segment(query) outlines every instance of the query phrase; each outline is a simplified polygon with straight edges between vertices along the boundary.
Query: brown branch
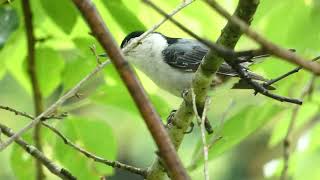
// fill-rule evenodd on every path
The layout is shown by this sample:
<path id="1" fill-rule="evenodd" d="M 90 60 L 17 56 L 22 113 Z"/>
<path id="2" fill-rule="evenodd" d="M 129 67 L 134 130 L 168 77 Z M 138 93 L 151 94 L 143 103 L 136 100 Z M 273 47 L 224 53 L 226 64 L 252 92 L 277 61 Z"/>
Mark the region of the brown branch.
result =
<path id="1" fill-rule="evenodd" d="M 136 77 L 132 69 L 129 64 L 125 61 L 124 57 L 116 43 L 111 34 L 103 22 L 102 18 L 98 13 L 95 7 L 92 3 L 92 1 L 84 0 L 73 0 L 73 1 L 80 11 L 87 22 L 92 31 L 94 35 L 100 43 L 104 48 L 113 63 L 118 71 L 122 79 L 125 83 L 127 87 L 147 125 L 156 143 L 159 150 L 160 155 L 163 159 L 168 169 L 167 169 L 170 175 L 173 179 L 189 179 L 188 175 L 181 162 L 178 156 L 162 123 L 160 118 L 154 109 L 146 95 L 143 88 L 141 84 Z"/>
<path id="2" fill-rule="evenodd" d="M 39 84 L 37 77 L 36 67 L 35 52 L 35 45 L 36 41 L 34 33 L 34 30 L 32 22 L 32 13 L 29 0 L 21 0 L 22 4 L 24 17 L 28 49 L 28 72 L 31 82 L 32 89 L 33 95 L 33 101 L 36 116 L 37 115 L 38 115 L 42 112 L 44 107 L 43 104 L 43 100 Z M 36 125 L 33 134 L 33 138 L 36 148 L 42 151 L 41 134 L 41 125 L 39 124 L 40 125 Z M 36 178 L 37 180 L 41 180 L 45 178 L 43 168 L 40 161 L 36 159 Z"/>
<path id="3" fill-rule="evenodd" d="M 223 62 L 223 58 L 218 55 L 212 51 L 206 57 L 201 64 L 197 71 L 195 75 L 192 83 L 192 87 L 197 97 L 196 102 L 198 109 L 203 109 L 208 92 L 214 76 L 219 67 Z M 176 148 L 178 149 L 183 140 L 186 131 L 190 124 L 194 116 L 191 93 L 188 93 L 185 97 L 177 112 L 175 114 L 172 120 L 172 123 L 168 125 L 168 131 L 171 138 Z M 228 23 L 223 30 L 218 41 L 219 46 L 215 44 L 214 45 L 215 50 L 219 49 L 219 52 L 225 52 L 226 48 L 221 49 L 222 45 L 233 49 L 242 34 L 238 27 L 230 23 Z M 240 1 L 234 15 L 240 17 L 249 23 L 252 19 L 253 16 L 258 5 L 258 0 L 250 1 L 246 1 L 240 0 Z M 157 175 L 158 179 L 163 178 L 163 167 L 160 159 L 156 159 L 150 169 L 150 174 L 154 174 Z M 143 2 L 155 9 L 159 12 L 162 11 L 162 15 L 168 18 L 171 22 L 175 21 L 170 17 L 159 8 L 155 4 L 148 0 L 143 0 Z M 188 29 L 183 29 L 187 31 L 188 34 L 198 36 Z M 182 29 L 181 25 L 177 27 Z M 230 53 L 230 50 L 226 51 Z"/>
<path id="4" fill-rule="evenodd" d="M 236 16 L 232 16 L 214 0 L 205 0 L 209 6 L 210 6 L 217 12 L 225 18 L 230 22 L 238 26 L 241 30 L 244 33 L 253 40 L 259 44 L 265 49 L 267 50 L 274 55 L 285 60 L 289 62 L 300 66 L 318 75 L 320 74 L 320 65 L 315 63 L 312 63 L 290 51 L 274 44 L 266 39 L 261 35 L 250 28 L 247 24 L 247 23 L 242 20 L 238 17 Z"/>
<path id="5" fill-rule="evenodd" d="M 17 138 L 27 131 L 32 128 L 36 125 L 44 118 L 49 116 L 62 104 L 71 97 L 75 96 L 80 88 L 89 80 L 95 75 L 99 72 L 107 65 L 111 62 L 107 61 L 105 61 L 97 66 L 91 73 L 86 76 L 77 84 L 64 95 L 61 97 L 47 109 L 24 127 L 17 132 L 6 141 L 1 144 L 0 145 L 0 151 L 1 151 L 7 147 Z"/>
<path id="6" fill-rule="evenodd" d="M 234 44 L 232 43 L 236 40 L 241 36 L 230 36 L 233 38 L 226 40 L 224 33 L 228 32 L 229 33 L 240 33 L 240 29 L 235 26 L 234 27 L 232 23 L 228 23 L 227 27 L 233 30 L 224 31 L 218 40 L 218 44 L 213 43 L 200 37 L 187 28 L 183 25 L 167 15 L 166 13 L 149 0 L 144 0 L 145 3 L 149 5 L 162 15 L 169 18 L 169 20 L 182 30 L 202 43 L 211 49 L 211 53 L 208 54 L 206 60 L 200 66 L 199 71 L 205 71 L 203 72 L 207 77 L 207 73 L 211 73 L 215 71 L 212 70 L 215 69 L 217 65 L 220 65 L 221 61 L 216 61 L 210 60 L 217 58 L 221 59 L 222 58 L 238 73 L 240 77 L 249 83 L 255 91 L 255 94 L 260 93 L 266 96 L 281 102 L 287 102 L 301 105 L 303 103 L 297 99 L 280 96 L 272 93 L 268 91 L 264 85 L 257 82 L 251 79 L 246 70 L 238 63 L 242 61 L 239 58 L 246 54 L 249 52 L 261 53 L 266 51 L 262 50 L 237 52 L 235 52 L 225 47 L 233 48 Z M 239 3 L 246 7 L 246 4 L 250 4 L 251 0 L 247 1 L 240 1 Z M 204 97 L 200 98 L 201 102 L 203 105 Z M 222 46 L 221 44 L 225 44 L 226 47 Z M 246 19 L 249 21 L 251 19 Z"/>
<path id="7" fill-rule="evenodd" d="M 283 168 L 281 172 L 280 180 L 286 180 L 287 178 L 287 173 L 289 165 L 290 153 L 291 141 L 291 137 L 296 121 L 296 120 L 300 106 L 295 106 L 292 111 L 292 114 L 290 122 L 284 139 L 283 142 Z M 301 94 L 301 99 L 305 98 L 306 96 L 310 96 L 315 82 L 316 77 L 317 76 L 313 75 L 310 80 L 308 84 L 305 87 Z"/>
<path id="8" fill-rule="evenodd" d="M 54 127 L 47 123 L 43 121 L 40 123 L 43 125 L 54 133 L 61 138 L 66 145 L 68 145 L 77 151 L 78 151 L 83 154 L 87 157 L 92 159 L 97 162 L 102 163 L 108 166 L 115 168 L 123 169 L 136 174 L 140 175 L 144 177 L 146 176 L 146 170 L 145 170 L 116 161 L 112 161 L 104 159 L 90 152 L 89 152 L 78 146 L 71 141 L 58 130 Z M 19 111 L 10 107 L 0 105 L 0 109 L 3 109 L 12 112 L 16 115 L 19 115 L 28 118 L 32 120 L 35 118 L 31 116 L 31 115 L 24 112 Z M 60 119 L 66 116 L 64 112 L 62 115 L 56 116 L 49 116 L 44 118 L 43 120 L 54 119 Z"/>
<path id="9" fill-rule="evenodd" d="M 35 147 L 31 145 L 30 145 L 21 138 L 16 138 L 14 141 L 19 145 L 28 153 L 34 157 L 45 166 L 48 170 L 62 179 L 71 180 L 75 180 L 78 179 L 74 176 L 67 170 L 58 166 L 54 162 L 49 159 L 39 150 Z M 9 137 L 13 136 L 15 133 L 9 128 L 2 124 L 0 124 L 0 128 L 2 133 Z"/>
<path id="10" fill-rule="evenodd" d="M 81 153 L 87 157 L 95 161 L 106 165 L 115 168 L 117 168 L 129 171 L 130 172 L 146 177 L 147 173 L 147 171 L 143 169 L 132 166 L 116 161 L 112 161 L 105 159 L 102 158 L 92 153 L 87 151 L 80 147 L 75 144 L 62 134 L 62 133 L 52 126 L 46 123 L 43 123 L 44 126 L 48 128 L 57 135 L 63 140 L 65 144 L 71 147 L 77 151 Z"/>

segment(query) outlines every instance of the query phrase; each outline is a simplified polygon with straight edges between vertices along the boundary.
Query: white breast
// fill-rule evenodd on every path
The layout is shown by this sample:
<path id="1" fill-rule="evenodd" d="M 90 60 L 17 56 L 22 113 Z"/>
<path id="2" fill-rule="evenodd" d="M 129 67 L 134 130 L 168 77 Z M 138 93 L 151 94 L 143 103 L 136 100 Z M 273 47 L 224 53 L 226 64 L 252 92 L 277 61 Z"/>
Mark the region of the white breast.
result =
<path id="1" fill-rule="evenodd" d="M 128 58 L 129 62 L 133 63 L 137 68 L 143 72 L 160 87 L 177 96 L 181 96 L 181 92 L 185 89 L 190 87 L 193 77 L 193 73 L 188 72 L 184 72 L 173 68 L 171 66 L 164 62 L 162 52 L 163 48 L 164 49 L 168 46 L 167 41 L 161 35 L 156 33 L 152 33 L 142 41 L 142 43 L 135 48 L 131 50 L 127 53 L 126 57 Z"/>

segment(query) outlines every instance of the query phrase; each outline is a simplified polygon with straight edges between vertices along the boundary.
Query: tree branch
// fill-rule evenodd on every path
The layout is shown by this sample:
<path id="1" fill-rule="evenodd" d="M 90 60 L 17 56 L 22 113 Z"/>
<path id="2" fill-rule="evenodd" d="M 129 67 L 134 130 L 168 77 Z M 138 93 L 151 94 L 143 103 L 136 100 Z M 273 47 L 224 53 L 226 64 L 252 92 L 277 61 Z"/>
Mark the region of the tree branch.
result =
<path id="1" fill-rule="evenodd" d="M 267 50 L 274 55 L 285 60 L 289 62 L 300 66 L 318 75 L 320 74 L 320 65 L 315 63 L 312 63 L 290 51 L 274 44 L 266 39 L 261 35 L 250 28 L 247 24 L 247 22 L 242 19 L 238 16 L 232 16 L 224 9 L 214 0 L 205 0 L 209 6 L 210 6 L 221 15 L 226 18 L 229 22 L 237 26 L 244 33 L 253 40 L 259 44 L 265 49 Z"/>
<path id="2" fill-rule="evenodd" d="M 76 180 L 77 178 L 71 174 L 68 170 L 65 169 L 60 167 L 53 162 L 49 159 L 39 150 L 35 147 L 31 145 L 30 145 L 21 138 L 16 138 L 14 141 L 18 144 L 28 153 L 34 157 L 46 167 L 47 167 L 48 170 L 62 179 L 71 180 Z M 15 134 L 11 129 L 7 127 L 2 124 L 0 124 L 0 128 L 2 133 L 9 137 L 13 136 Z"/>
<path id="3" fill-rule="evenodd" d="M 209 88 L 215 74 L 219 67 L 222 63 L 224 61 L 223 58 L 214 53 L 211 50 L 201 64 L 196 73 L 192 83 L 192 87 L 197 97 L 196 102 L 198 109 L 203 109 Z M 183 140 L 185 134 L 184 133 L 188 128 L 190 123 L 194 116 L 191 93 L 188 93 L 180 106 L 173 119 L 171 124 L 168 125 L 168 131 L 172 141 L 177 149 L 178 149 Z M 238 41 L 242 33 L 238 27 L 229 22 L 222 31 L 222 33 L 217 41 L 219 45 L 222 45 L 233 49 Z M 251 21 L 257 7 L 259 1 L 253 0 L 240 0 L 234 15 L 239 17 L 250 24 Z M 156 159 L 153 164 L 149 169 L 149 177 L 155 177 L 159 179 L 162 179 L 164 175 L 163 170 L 160 159 Z M 149 5 L 155 9 L 160 9 L 154 4 L 148 0 L 143 0 L 143 2 Z M 195 35 L 190 29 L 188 33 Z M 174 19 L 170 18 L 171 22 Z M 220 47 L 214 46 L 218 49 Z"/>
<path id="4" fill-rule="evenodd" d="M 253 57 L 251 53 L 258 54 L 265 53 L 264 49 L 249 51 L 235 52 L 229 48 L 234 48 L 232 47 L 228 47 L 233 40 L 240 38 L 236 36 L 229 39 L 225 40 L 226 47 L 220 43 L 218 38 L 218 44 L 213 43 L 202 38 L 197 35 L 180 23 L 170 17 L 170 21 L 177 25 L 181 29 L 208 47 L 212 51 L 206 55 L 206 59 L 224 59 L 226 63 L 227 63 L 236 71 L 239 76 L 250 84 L 255 91 L 255 94 L 260 93 L 266 96 L 282 102 L 287 102 L 301 105 L 303 102 L 297 99 L 280 96 L 272 93 L 268 91 L 264 85 L 252 80 L 247 71 L 247 70 L 238 63 L 243 61 L 239 58 L 246 54 L 247 61 Z M 213 61 L 205 61 L 201 64 L 209 64 L 203 66 L 203 73 L 209 73 L 208 75 L 213 72 L 217 65 L 219 65 L 220 61 L 216 61 L 212 60 Z M 143 1 L 148 4 L 158 12 L 164 16 L 168 17 L 168 15 L 158 7 L 154 4 L 148 0 Z M 233 25 L 232 29 L 236 31 L 241 31 L 236 25 L 230 24 L 230 28 Z M 203 104 L 203 96 L 200 104 Z M 244 1 L 244 7 L 247 2 Z M 201 70 L 202 66 L 200 65 L 199 69 Z M 222 35 L 219 37 L 223 37 L 223 33 Z"/>
<path id="5" fill-rule="evenodd" d="M 24 17 L 28 49 L 28 72 L 31 82 L 33 97 L 34 104 L 35 114 L 38 115 L 42 112 L 44 107 L 43 104 L 43 100 L 39 85 L 39 83 L 37 77 L 36 67 L 35 54 L 35 46 L 36 42 L 32 21 L 32 13 L 29 0 L 21 0 L 22 4 Z M 33 134 L 33 138 L 36 148 L 42 151 L 41 134 L 41 125 L 39 124 L 40 125 L 36 125 Z M 40 161 L 36 159 L 36 178 L 37 180 L 41 180 L 45 177 L 44 173 L 43 168 Z"/>
<path id="6" fill-rule="evenodd" d="M 124 57 L 119 48 L 116 44 L 111 34 L 104 24 L 101 17 L 94 6 L 91 1 L 85 0 L 73 0 L 74 3 L 78 8 L 81 12 L 85 20 L 86 20 L 94 35 L 100 43 L 104 48 L 113 63 L 118 71 L 122 79 L 125 83 L 139 110 L 144 119 L 147 126 L 156 143 L 159 150 L 160 154 L 168 168 L 168 172 L 173 179 L 189 179 L 189 178 L 178 156 L 162 123 L 160 118 L 154 109 L 147 97 L 140 83 L 137 79 L 130 66 L 125 60 Z"/>
<path id="7" fill-rule="evenodd" d="M 0 151 L 1 151 L 7 147 L 9 145 L 17 138 L 27 131 L 32 128 L 37 124 L 44 118 L 49 116 L 62 104 L 69 98 L 74 96 L 82 86 L 84 84 L 89 80 L 96 74 L 101 71 L 104 67 L 110 63 L 109 61 L 105 61 L 97 66 L 92 72 L 85 77 L 75 86 L 64 95 L 61 97 L 53 104 L 47 109 L 38 116 L 32 121 L 13 135 L 6 141 L 1 144 L 0 145 Z"/>
<path id="8" fill-rule="evenodd" d="M 115 168 L 123 169 L 136 174 L 140 175 L 144 177 L 146 176 L 146 170 L 145 170 L 135 167 L 116 161 L 112 161 L 104 159 L 90 152 L 89 152 L 78 146 L 71 141 L 58 130 L 54 127 L 47 123 L 43 121 L 40 123 L 43 125 L 54 133 L 62 139 L 65 144 L 71 147 L 77 151 L 81 153 L 87 157 L 92 159 L 97 162 L 102 163 L 108 166 Z M 19 115 L 30 119 L 32 120 L 35 118 L 30 115 L 24 112 L 19 111 L 10 107 L 0 105 L 0 109 L 2 109 L 15 113 L 15 115 Z M 54 119 L 60 119 L 66 116 L 63 114 L 59 116 L 49 116 L 44 118 L 43 120 Z"/>

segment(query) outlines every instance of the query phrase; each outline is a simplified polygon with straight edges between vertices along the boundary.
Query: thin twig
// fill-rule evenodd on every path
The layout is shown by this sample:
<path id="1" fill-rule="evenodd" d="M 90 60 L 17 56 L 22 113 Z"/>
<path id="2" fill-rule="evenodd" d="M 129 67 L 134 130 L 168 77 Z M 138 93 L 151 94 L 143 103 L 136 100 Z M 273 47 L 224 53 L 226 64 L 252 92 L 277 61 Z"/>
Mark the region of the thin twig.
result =
<path id="1" fill-rule="evenodd" d="M 125 59 L 120 49 L 117 45 L 112 35 L 105 25 L 100 15 L 93 4 L 91 0 L 73 0 L 74 3 L 79 9 L 94 35 L 99 42 L 107 53 L 128 89 L 142 116 L 159 150 L 160 156 L 163 160 L 167 168 L 167 170 L 171 178 L 176 179 L 190 179 L 177 154 L 177 153 L 159 116 L 154 109 L 147 96 L 140 82 L 136 77 L 131 67 Z"/>
<path id="2" fill-rule="evenodd" d="M 76 177 L 72 175 L 69 171 L 57 165 L 52 161 L 45 156 L 42 152 L 35 147 L 31 145 L 30 145 L 21 138 L 19 137 L 20 138 L 16 138 L 14 141 L 18 144 L 28 153 L 34 157 L 38 160 L 51 172 L 59 177 L 63 179 L 70 180 L 76 180 Z M 15 133 L 9 128 L 2 124 L 0 124 L 0 128 L 3 133 L 4 134 L 9 137 L 13 136 Z"/>
<path id="3" fill-rule="evenodd" d="M 9 145 L 17 138 L 27 131 L 32 128 L 37 124 L 44 118 L 49 116 L 62 104 L 71 97 L 75 95 L 82 86 L 84 84 L 90 79 L 107 65 L 111 62 L 108 61 L 106 61 L 96 67 L 93 71 L 84 78 L 70 90 L 64 95 L 61 97 L 53 104 L 46 110 L 38 116 L 24 127 L 17 132 L 6 141 L 1 144 L 0 147 L 0 151 L 1 151 L 7 147 Z"/>
<path id="4" fill-rule="evenodd" d="M 195 74 L 192 85 L 197 96 L 197 106 L 201 109 L 205 102 L 209 88 L 219 67 L 223 63 L 223 59 L 215 53 L 213 54 L 209 52 L 208 56 L 206 56 Z M 193 109 L 191 93 L 188 93 L 184 100 L 181 104 L 174 116 L 172 122 L 168 127 L 168 131 L 173 142 L 177 150 L 181 144 L 183 140 L 185 135 L 184 133 L 190 125 L 190 123 L 194 117 L 194 113 Z M 223 29 L 218 41 L 219 46 L 214 46 L 218 49 L 220 49 L 221 45 L 233 49 L 240 38 L 242 34 L 238 29 L 228 23 Z M 235 14 L 249 22 L 250 22 L 254 14 L 258 4 L 249 2 L 244 5 L 244 3 L 238 3 L 237 8 Z M 162 179 L 164 175 L 161 159 L 157 158 L 154 162 L 150 169 L 150 174 L 156 174 L 155 178 Z M 161 9 L 149 0 L 144 0 L 142 1 L 155 9 Z M 168 18 L 173 23 L 173 19 L 165 13 L 162 15 Z M 185 29 L 189 31 L 188 34 L 194 33 L 188 29 Z M 222 49 L 225 50 L 226 48 Z"/>
<path id="5" fill-rule="evenodd" d="M 169 16 L 161 9 L 149 0 L 143 0 L 145 3 L 149 5 L 157 11 L 157 12 L 166 17 L 173 23 L 182 30 L 208 47 L 209 48 L 214 52 L 216 52 L 219 56 L 223 57 L 226 62 L 238 73 L 240 77 L 249 83 L 255 91 L 256 93 L 258 92 L 266 96 L 279 101 L 282 102 L 287 102 L 301 105 L 302 103 L 303 102 L 297 99 L 285 97 L 274 94 L 270 92 L 261 84 L 251 79 L 246 69 L 245 69 L 237 62 L 241 62 L 240 61 L 238 56 L 243 53 L 237 53 L 218 44 L 213 43 L 200 37 L 187 28 L 183 25 Z M 201 64 L 206 64 L 206 60 L 205 62 Z"/>
<path id="6" fill-rule="evenodd" d="M 292 111 L 292 114 L 290 122 L 287 130 L 286 135 L 283 141 L 283 168 L 281 172 L 280 180 L 286 180 L 287 178 L 287 173 L 289 166 L 290 153 L 291 141 L 291 135 L 293 131 L 300 106 L 295 106 Z M 303 99 L 307 96 L 310 96 L 315 82 L 316 77 L 317 76 L 313 75 L 308 83 L 304 88 L 301 94 L 301 99 Z"/>
<path id="7" fill-rule="evenodd" d="M 6 110 L 12 112 L 16 115 L 19 115 L 33 120 L 34 118 L 33 116 L 25 112 L 22 112 L 7 106 L 0 105 L 0 109 Z M 67 113 L 65 112 L 63 113 L 58 115 L 54 115 L 54 114 L 44 117 L 40 120 L 45 121 L 49 119 L 62 119 L 66 117 L 67 117 Z"/>
<path id="8" fill-rule="evenodd" d="M 269 81 L 265 83 L 264 82 L 264 86 L 269 86 L 289 76 L 300 71 L 303 68 L 301 67 L 302 66 L 298 67 L 280 76 L 276 78 L 272 79 Z M 320 56 L 314 58 L 310 61 L 316 61 L 320 59 Z"/>
<path id="9" fill-rule="evenodd" d="M 145 177 L 147 171 L 140 168 L 134 167 L 117 161 L 113 161 L 107 160 L 97 156 L 92 153 L 85 150 L 75 144 L 71 141 L 58 130 L 54 127 L 47 123 L 43 121 L 42 120 L 42 125 L 49 129 L 54 133 L 61 138 L 66 145 L 68 145 L 77 151 L 78 151 L 83 154 L 87 157 L 92 159 L 97 162 L 102 163 L 108 166 L 110 166 L 116 168 L 123 169 L 133 173 L 138 174 L 144 177 Z M 2 109 L 15 113 L 15 115 L 19 115 L 28 118 L 32 120 L 35 118 L 31 116 L 31 115 L 24 112 L 19 111 L 10 107 L 0 105 L 0 109 Z M 49 119 L 56 119 L 56 118 L 60 119 L 66 116 L 50 116 L 45 118 L 46 120 Z"/>
<path id="10" fill-rule="evenodd" d="M 37 77 L 36 66 L 35 51 L 36 37 L 35 39 L 32 17 L 32 13 L 29 0 L 21 0 L 22 4 L 24 17 L 28 49 L 28 74 L 31 82 L 33 97 L 34 104 L 35 114 L 38 115 L 42 112 L 44 107 L 43 105 L 43 101 L 42 94 L 40 88 L 39 82 Z M 42 151 L 41 134 L 41 125 L 39 124 L 40 125 L 36 125 L 33 133 L 33 137 L 35 144 L 36 148 Z M 41 180 L 45 178 L 43 168 L 40 161 L 36 159 L 36 178 L 37 180 Z"/>
<path id="11" fill-rule="evenodd" d="M 312 63 L 290 51 L 274 44 L 270 41 L 266 39 L 261 35 L 255 31 L 250 28 L 247 24 L 238 17 L 234 16 L 230 14 L 214 0 L 205 0 L 209 6 L 213 8 L 218 13 L 229 21 L 238 26 L 246 35 L 259 44 L 265 49 L 267 50 L 274 55 L 287 61 L 303 67 L 303 68 L 308 70 L 318 75 L 320 74 L 320 65 L 315 63 Z"/>
<path id="12" fill-rule="evenodd" d="M 97 53 L 96 52 L 96 46 L 93 44 L 94 45 L 90 46 L 90 49 L 96 58 L 97 63 L 100 64 L 101 64 L 100 58 L 99 57 Z"/>
<path id="13" fill-rule="evenodd" d="M 97 162 L 102 163 L 108 166 L 110 166 L 114 168 L 117 168 L 129 171 L 130 172 L 146 177 L 147 173 L 147 171 L 143 169 L 132 166 L 116 161 L 112 161 L 105 159 L 93 154 L 94 153 L 89 152 L 78 146 L 71 141 L 55 128 L 52 126 L 46 123 L 43 123 L 44 126 L 48 128 L 61 138 L 66 145 L 68 145 L 77 151 L 81 153 L 87 157 L 92 159 Z"/>
<path id="14" fill-rule="evenodd" d="M 137 38 L 136 38 L 127 45 L 122 49 L 123 53 L 125 54 L 138 45 L 140 41 L 144 39 L 148 35 L 157 29 L 165 22 L 170 18 L 166 17 L 165 18 L 161 20 L 161 21 L 145 32 Z M 186 0 L 176 7 L 172 12 L 167 15 L 171 17 L 172 17 L 184 8 L 194 2 L 196 0 Z"/>
<path id="15" fill-rule="evenodd" d="M 203 145 L 204 164 L 204 174 L 205 180 L 209 180 L 209 176 L 208 161 L 208 148 L 206 140 L 206 135 L 205 122 L 207 109 L 209 105 L 210 99 L 208 98 L 206 99 L 202 115 L 202 117 L 199 116 L 196 106 L 196 96 L 194 92 L 193 88 L 191 88 L 192 97 L 193 101 L 193 108 L 195 115 L 197 118 L 201 131 L 201 137 Z"/>
<path id="16" fill-rule="evenodd" d="M 219 123 L 219 128 L 216 128 L 218 129 L 213 132 L 215 132 L 214 136 L 210 138 L 209 143 L 208 141 L 207 145 L 209 151 L 217 142 L 223 138 L 223 137 L 221 134 L 221 132 L 223 128 L 224 122 L 227 116 L 230 112 L 231 108 L 235 105 L 235 101 L 232 99 L 230 103 L 227 108 L 226 108 L 222 114 L 222 116 Z M 188 167 L 189 170 L 194 170 L 196 166 L 198 161 L 201 157 L 202 154 L 200 150 L 197 149 L 194 153 L 196 155 L 192 156 L 194 157 L 191 162 L 189 166 Z"/>

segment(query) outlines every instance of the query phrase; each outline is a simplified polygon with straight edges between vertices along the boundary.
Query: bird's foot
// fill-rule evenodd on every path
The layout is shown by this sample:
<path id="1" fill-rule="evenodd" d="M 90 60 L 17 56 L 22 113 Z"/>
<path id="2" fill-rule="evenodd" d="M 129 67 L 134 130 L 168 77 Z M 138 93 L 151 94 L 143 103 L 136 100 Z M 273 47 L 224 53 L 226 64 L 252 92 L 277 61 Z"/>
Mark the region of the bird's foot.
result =
<path id="1" fill-rule="evenodd" d="M 192 133 L 192 132 L 194 128 L 194 124 L 195 123 L 191 122 L 189 127 L 191 128 L 183 133 L 185 134 L 189 134 Z"/>
<path id="2" fill-rule="evenodd" d="M 172 110 L 167 118 L 167 122 L 166 127 L 169 125 L 173 123 L 173 119 L 175 114 L 177 110 Z"/>

